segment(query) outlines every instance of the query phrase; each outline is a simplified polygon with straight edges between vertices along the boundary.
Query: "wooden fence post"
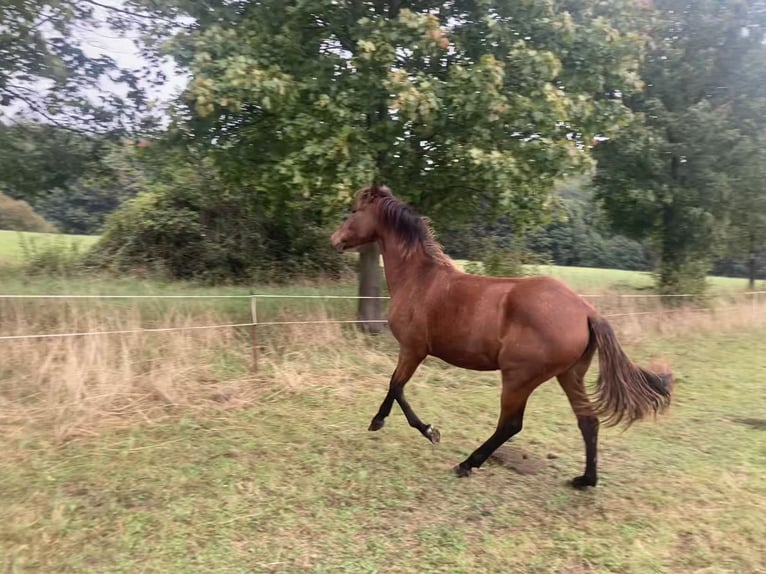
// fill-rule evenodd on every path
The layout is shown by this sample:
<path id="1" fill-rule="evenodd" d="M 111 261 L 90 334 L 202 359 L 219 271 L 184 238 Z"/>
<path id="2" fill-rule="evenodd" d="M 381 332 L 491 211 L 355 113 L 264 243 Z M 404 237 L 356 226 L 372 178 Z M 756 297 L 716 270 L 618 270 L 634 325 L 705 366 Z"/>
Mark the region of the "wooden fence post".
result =
<path id="1" fill-rule="evenodd" d="M 257 299 L 255 295 L 251 295 L 250 300 L 251 323 L 252 323 L 251 331 L 252 337 L 252 348 L 253 370 L 255 373 L 258 369 L 258 350 L 257 327 Z"/>

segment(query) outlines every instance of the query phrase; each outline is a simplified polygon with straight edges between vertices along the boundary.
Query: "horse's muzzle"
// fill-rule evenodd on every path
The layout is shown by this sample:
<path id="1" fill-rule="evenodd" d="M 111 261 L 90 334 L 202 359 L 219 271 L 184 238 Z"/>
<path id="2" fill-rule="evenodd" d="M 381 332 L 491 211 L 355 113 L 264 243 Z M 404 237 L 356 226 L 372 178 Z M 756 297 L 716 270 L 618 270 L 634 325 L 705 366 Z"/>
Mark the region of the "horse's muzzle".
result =
<path id="1" fill-rule="evenodd" d="M 332 234 L 330 241 L 333 247 L 339 254 L 345 251 L 345 245 L 343 241 L 339 236 L 338 231 Z"/>

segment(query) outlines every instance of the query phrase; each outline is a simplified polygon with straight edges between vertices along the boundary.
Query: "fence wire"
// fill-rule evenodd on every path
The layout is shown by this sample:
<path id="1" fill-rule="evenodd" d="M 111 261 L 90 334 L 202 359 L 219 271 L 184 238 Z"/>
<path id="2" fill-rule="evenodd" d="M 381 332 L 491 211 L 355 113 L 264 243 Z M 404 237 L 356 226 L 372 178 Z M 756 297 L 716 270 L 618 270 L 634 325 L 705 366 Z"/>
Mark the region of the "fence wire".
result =
<path id="1" fill-rule="evenodd" d="M 274 321 L 260 322 L 256 320 L 253 312 L 253 320 L 248 322 L 176 327 L 164 327 L 118 330 L 9 335 L 0 336 L 0 341 L 10 341 L 75 337 L 146 334 L 202 330 L 240 328 L 254 328 L 276 326 L 336 324 L 387 324 L 388 320 L 337 320 L 333 319 L 321 320 Z M 238 299 L 249 300 L 253 303 L 259 299 L 334 299 L 355 300 L 366 299 L 389 300 L 388 296 L 317 295 L 254 294 L 250 295 L 4 295 L 0 294 L 0 300 L 28 299 L 69 300 L 96 299 L 224 299 Z M 659 310 L 604 314 L 605 318 L 616 318 L 667 314 L 681 312 L 699 312 L 714 311 L 710 306 L 700 308 L 668 309 Z M 622 294 L 618 295 L 592 294 L 580 296 L 587 298 L 629 299 L 686 298 L 699 297 L 694 294 Z M 754 305 L 759 295 L 766 295 L 766 291 L 751 291 L 738 294 L 745 297 L 752 296 Z"/>

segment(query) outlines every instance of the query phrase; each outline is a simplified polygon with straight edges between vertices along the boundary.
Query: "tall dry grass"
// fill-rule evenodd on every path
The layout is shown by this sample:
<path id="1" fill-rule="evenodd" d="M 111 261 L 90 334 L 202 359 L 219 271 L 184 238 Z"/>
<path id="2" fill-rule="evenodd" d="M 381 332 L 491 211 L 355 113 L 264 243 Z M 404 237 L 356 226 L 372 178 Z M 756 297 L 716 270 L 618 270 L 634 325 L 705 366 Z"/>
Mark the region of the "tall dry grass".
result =
<path id="1" fill-rule="evenodd" d="M 594 306 L 611 322 L 623 342 L 635 343 L 651 336 L 681 336 L 709 332 L 722 332 L 745 328 L 756 328 L 766 326 L 766 295 L 756 297 L 739 294 L 730 294 L 725 296 L 720 296 L 697 299 L 673 299 L 669 305 L 667 299 L 651 298 L 610 297 L 594 302 Z"/>
<path id="2" fill-rule="evenodd" d="M 0 368 L 0 424 L 15 426 L 44 426 L 52 428 L 59 439 L 88 431 L 95 421 L 110 419 L 138 418 L 152 420 L 201 403 L 214 402 L 225 403 L 220 397 L 232 396 L 232 389 L 241 387 L 246 375 L 240 366 L 245 349 L 241 337 L 231 330 L 208 330 L 147 334 L 74 337 L 38 340 L 3 341 L 2 364 Z M 84 331 L 98 331 L 141 328 L 137 321 L 123 320 L 118 322 L 94 312 L 78 319 L 78 327 Z M 215 320 L 215 318 L 187 318 L 175 324 L 189 326 Z"/>
<path id="3" fill-rule="evenodd" d="M 388 378 L 396 362 L 396 344 L 389 335 L 370 338 L 359 333 L 346 324 L 260 326 L 258 330 L 258 371 L 254 371 L 250 328 L 177 331 L 172 332 L 0 341 L 0 424 L 6 434 L 38 428 L 62 440 L 78 434 L 96 432 L 100 425 L 153 421 L 188 411 L 229 409 L 246 406 L 273 394 L 297 393 L 306 388 L 326 387 L 337 394 L 350 393 L 364 380 L 378 384 Z M 18 334 L 134 330 L 144 327 L 212 325 L 230 323 L 232 318 L 212 311 L 181 312 L 169 307 L 148 321 L 136 304 L 119 306 L 86 304 L 37 305 L 28 303 L 0 305 L 0 335 Z M 671 309 L 661 307 L 661 301 L 619 298 L 601 300 L 597 307 L 609 318 L 624 343 L 640 342 L 644 338 L 766 326 L 766 296 L 754 304 L 751 300 L 706 301 L 710 309 L 699 311 L 700 302 Z M 332 315 L 320 310 L 310 316 L 281 313 L 276 320 L 324 320 Z"/>

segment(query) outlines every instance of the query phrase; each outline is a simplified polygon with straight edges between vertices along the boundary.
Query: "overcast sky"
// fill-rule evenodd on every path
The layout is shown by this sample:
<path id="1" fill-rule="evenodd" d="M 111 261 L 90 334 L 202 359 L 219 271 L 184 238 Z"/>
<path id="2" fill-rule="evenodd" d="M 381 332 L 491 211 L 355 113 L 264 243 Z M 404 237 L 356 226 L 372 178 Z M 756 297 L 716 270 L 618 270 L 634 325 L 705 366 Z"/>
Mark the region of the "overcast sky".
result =
<path id="1" fill-rule="evenodd" d="M 141 55 L 136 42 L 138 36 L 136 32 L 124 33 L 111 29 L 107 23 L 108 10 L 96 7 L 94 15 L 97 21 L 95 25 L 86 25 L 79 23 L 74 26 L 73 35 L 88 56 L 93 57 L 106 55 L 113 59 L 120 68 L 137 71 L 150 65 Z M 167 61 L 162 68 L 167 78 L 166 82 L 158 87 L 145 85 L 149 98 L 161 108 L 165 107 L 185 86 L 188 80 L 188 76 L 176 68 L 172 61 Z M 29 113 L 26 105 L 16 101 L 5 108 L 0 116 L 0 122 L 3 116 L 10 118 L 20 112 Z M 127 89 L 108 80 L 101 80 L 100 85 L 103 91 L 125 95 Z M 29 87 L 43 94 L 53 84 L 49 81 L 41 80 Z M 123 6 L 123 0 L 100 0 L 103 4 L 118 7 Z M 57 35 L 51 28 L 43 25 L 40 30 L 52 36 Z M 90 93 L 96 100 L 98 94 L 98 89 L 94 88 Z"/>
<path id="2" fill-rule="evenodd" d="M 102 25 L 90 28 L 79 28 L 77 34 L 83 48 L 89 56 L 106 55 L 115 60 L 119 67 L 132 70 L 139 70 L 148 66 L 147 61 L 142 58 L 136 43 L 138 37 L 136 33 L 123 33 L 110 29 L 106 22 L 107 10 L 97 8 L 95 14 Z M 157 87 L 148 88 L 151 99 L 155 99 L 159 104 L 166 104 L 184 88 L 188 79 L 186 75 L 181 73 L 171 61 L 162 66 L 168 81 L 164 84 Z M 102 0 L 103 4 L 119 7 L 123 5 L 123 0 Z M 106 89 L 120 90 L 116 86 L 105 84 Z"/>

